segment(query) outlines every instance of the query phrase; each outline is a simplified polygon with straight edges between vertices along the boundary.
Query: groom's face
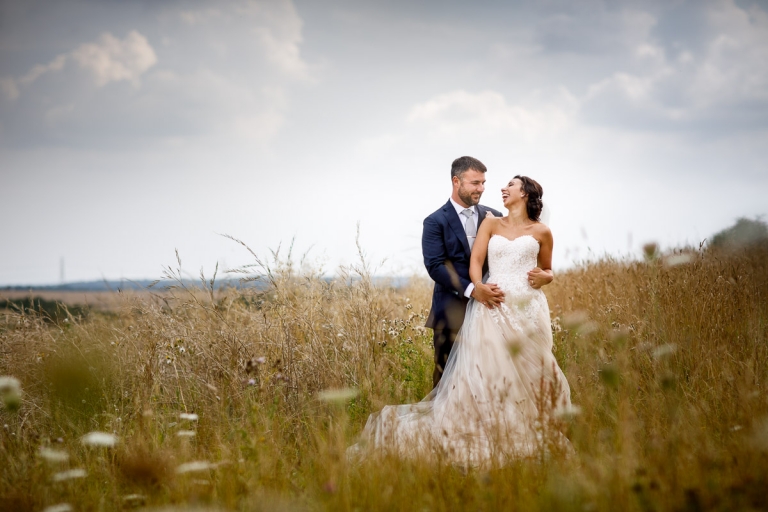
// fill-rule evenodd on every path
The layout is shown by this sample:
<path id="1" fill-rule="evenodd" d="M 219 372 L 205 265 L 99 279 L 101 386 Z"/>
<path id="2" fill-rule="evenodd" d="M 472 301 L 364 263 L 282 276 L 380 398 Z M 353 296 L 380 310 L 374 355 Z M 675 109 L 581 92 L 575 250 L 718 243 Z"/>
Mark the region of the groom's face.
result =
<path id="1" fill-rule="evenodd" d="M 457 194 L 463 203 L 467 206 L 473 206 L 478 204 L 484 190 L 485 181 L 485 173 L 470 169 L 462 174 L 461 177 L 454 177 L 454 187 L 458 187 Z"/>

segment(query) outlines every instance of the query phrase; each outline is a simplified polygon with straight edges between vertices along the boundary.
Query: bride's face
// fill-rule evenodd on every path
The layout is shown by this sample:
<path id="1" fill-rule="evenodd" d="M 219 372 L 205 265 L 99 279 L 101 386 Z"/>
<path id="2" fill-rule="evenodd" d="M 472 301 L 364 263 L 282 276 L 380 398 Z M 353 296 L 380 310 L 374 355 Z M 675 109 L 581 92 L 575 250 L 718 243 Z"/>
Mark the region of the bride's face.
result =
<path id="1" fill-rule="evenodd" d="M 505 207 L 508 207 L 520 200 L 523 200 L 525 193 L 522 188 L 522 182 L 518 179 L 512 179 L 506 186 L 501 188 L 502 200 Z"/>

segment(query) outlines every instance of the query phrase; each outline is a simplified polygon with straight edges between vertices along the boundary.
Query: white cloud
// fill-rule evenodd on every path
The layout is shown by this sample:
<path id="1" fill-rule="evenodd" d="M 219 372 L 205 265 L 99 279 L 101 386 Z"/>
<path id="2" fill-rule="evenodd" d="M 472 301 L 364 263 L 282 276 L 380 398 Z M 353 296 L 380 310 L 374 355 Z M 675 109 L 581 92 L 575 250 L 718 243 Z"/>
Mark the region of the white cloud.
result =
<path id="1" fill-rule="evenodd" d="M 563 89 L 548 102 L 531 102 L 527 104 L 510 104 L 501 93 L 489 90 L 473 94 L 462 89 L 437 96 L 413 107 L 408 116 L 408 123 L 426 125 L 429 131 L 438 136 L 469 136 L 474 137 L 497 136 L 512 136 L 529 142 L 562 131 L 571 125 L 573 115 L 578 106 L 574 98 Z"/>
<path id="2" fill-rule="evenodd" d="M 250 27 L 250 33 L 263 57 L 276 69 L 291 78 L 299 80 L 310 80 L 310 67 L 301 55 L 303 21 L 291 0 L 241 0 L 222 4 L 232 8 L 226 9 L 203 8 L 196 10 L 187 10 L 180 13 L 181 20 L 189 26 L 215 28 L 221 30 L 246 22 Z"/>
<path id="3" fill-rule="evenodd" d="M 152 47 L 144 36 L 136 31 L 130 31 L 123 41 L 108 33 L 104 33 L 97 42 L 85 43 L 68 53 L 58 55 L 48 63 L 35 65 L 21 77 L 0 79 L 0 88 L 8 99 L 15 100 L 20 96 L 22 87 L 27 87 L 45 75 L 63 70 L 68 63 L 74 63 L 91 74 L 95 84 L 100 87 L 114 81 L 126 80 L 138 86 L 140 76 L 157 63 L 157 57 Z"/>
<path id="4" fill-rule="evenodd" d="M 135 31 L 131 31 L 122 41 L 107 33 L 103 34 L 98 42 L 83 44 L 71 53 L 71 58 L 83 68 L 91 72 L 97 86 L 104 86 L 110 82 L 125 80 L 137 85 L 142 74 L 148 70 L 157 63 L 157 57 L 152 47 L 144 36 Z"/>
<path id="5" fill-rule="evenodd" d="M 280 0 L 268 3 L 271 8 L 264 10 L 261 5 L 253 1 L 248 4 L 255 9 L 256 18 L 264 18 L 269 23 L 253 28 L 260 42 L 266 57 L 278 68 L 290 76 L 299 79 L 310 79 L 308 64 L 301 58 L 300 47 L 303 40 L 302 33 L 303 22 L 291 0 Z"/>
<path id="6" fill-rule="evenodd" d="M 311 68 L 301 56 L 303 21 L 290 0 L 234 1 L 219 2 L 213 9 L 204 1 L 185 4 L 183 11 L 176 6 L 157 5 L 154 15 L 133 21 L 137 29 L 120 38 L 107 31 L 94 41 L 68 47 L 55 47 L 57 57 L 46 64 L 32 66 L 25 74 L 0 80 L 0 94 L 11 101 L 0 103 L 0 113 L 8 124 L 16 127 L 12 133 L 3 133 L 0 143 L 32 145 L 72 142 L 95 147 L 101 144 L 127 145 L 152 143 L 199 144 L 201 140 L 265 147 L 284 126 L 296 85 L 312 81 Z M 155 49 L 144 34 L 152 34 L 160 42 Z M 109 87 L 116 83 L 129 83 L 135 87 Z"/>
<path id="7" fill-rule="evenodd" d="M 714 36 L 709 43 L 705 54 L 696 69 L 690 89 L 697 106 L 704 107 L 716 103 L 743 100 L 768 100 L 768 68 L 765 64 L 768 60 L 768 13 L 755 7 L 748 10 L 739 8 L 732 0 L 722 0 L 708 11 L 708 19 L 713 30 Z"/>
<path id="8" fill-rule="evenodd" d="M 590 85 L 585 96 L 586 111 L 605 121 L 616 121 L 627 124 L 627 120 L 636 119 L 644 123 L 665 122 L 691 122 L 704 118 L 737 119 L 746 115 L 758 105 L 768 108 L 768 66 L 768 13 L 758 8 L 742 9 L 732 0 L 718 0 L 706 9 L 706 29 L 705 43 L 698 49 L 683 47 L 674 42 L 665 46 L 648 34 L 645 39 L 637 41 L 634 54 L 622 69 Z"/>
<path id="9" fill-rule="evenodd" d="M 46 65 L 36 65 L 28 72 L 18 80 L 19 84 L 26 85 L 24 86 L 31 84 L 41 76 L 49 72 L 60 71 L 65 65 L 67 57 L 66 55 L 59 55 Z"/>

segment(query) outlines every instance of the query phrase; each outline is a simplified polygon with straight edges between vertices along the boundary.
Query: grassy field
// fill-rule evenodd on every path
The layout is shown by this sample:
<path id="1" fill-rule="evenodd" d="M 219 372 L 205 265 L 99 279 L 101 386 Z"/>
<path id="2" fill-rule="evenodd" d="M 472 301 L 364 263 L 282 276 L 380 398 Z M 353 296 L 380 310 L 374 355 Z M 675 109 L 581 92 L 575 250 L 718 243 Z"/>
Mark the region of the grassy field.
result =
<path id="1" fill-rule="evenodd" d="M 768 508 L 768 246 L 735 253 L 690 250 L 638 262 L 600 260 L 560 274 L 546 290 L 552 314 L 556 356 L 567 377 L 580 412 L 563 418 L 560 425 L 576 451 L 572 457 L 547 455 L 484 471 L 373 455 L 358 465 L 349 465 L 344 454 L 370 413 L 386 404 L 417 401 L 431 388 L 431 332 L 423 328 L 432 283 L 417 279 L 399 290 L 371 280 L 366 264 L 342 270 L 339 279 L 329 282 L 314 268 L 296 268 L 280 260 L 256 268 L 269 270 L 266 292 L 177 288 L 158 296 L 124 296 L 111 313 L 94 311 L 81 321 L 74 317 L 47 321 L 32 313 L 0 312 L 0 375 L 15 377 L 0 384 L 0 509 L 37 511 L 59 504 L 63 510 L 118 510 L 134 508 L 236 510 L 740 510 Z M 115 436 L 83 437 L 94 430 Z"/>

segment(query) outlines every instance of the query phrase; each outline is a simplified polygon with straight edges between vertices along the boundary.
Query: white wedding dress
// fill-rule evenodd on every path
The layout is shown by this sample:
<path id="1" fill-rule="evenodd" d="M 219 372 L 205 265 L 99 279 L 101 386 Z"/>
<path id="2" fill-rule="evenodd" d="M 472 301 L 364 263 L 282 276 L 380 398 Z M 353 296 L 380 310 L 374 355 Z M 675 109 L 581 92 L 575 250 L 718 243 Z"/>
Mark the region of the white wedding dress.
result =
<path id="1" fill-rule="evenodd" d="M 469 304 L 464 324 L 459 332 L 438 387 L 419 403 L 386 407 L 370 416 L 361 436 L 361 441 L 349 449 L 350 457 L 360 456 L 368 449 L 380 449 L 405 457 L 438 457 L 453 463 L 477 467 L 535 455 L 553 442 L 569 451 L 570 446 L 566 438 L 552 427 L 552 415 L 556 408 L 568 409 L 570 402 L 569 386 L 552 353 L 553 343 L 548 305 L 544 293 L 530 287 L 526 272 L 537 266 L 539 242 L 529 234 L 510 240 L 500 235 L 492 235 L 488 245 L 489 282 L 497 284 L 505 293 L 505 302 L 491 310 L 473 300 Z"/>

